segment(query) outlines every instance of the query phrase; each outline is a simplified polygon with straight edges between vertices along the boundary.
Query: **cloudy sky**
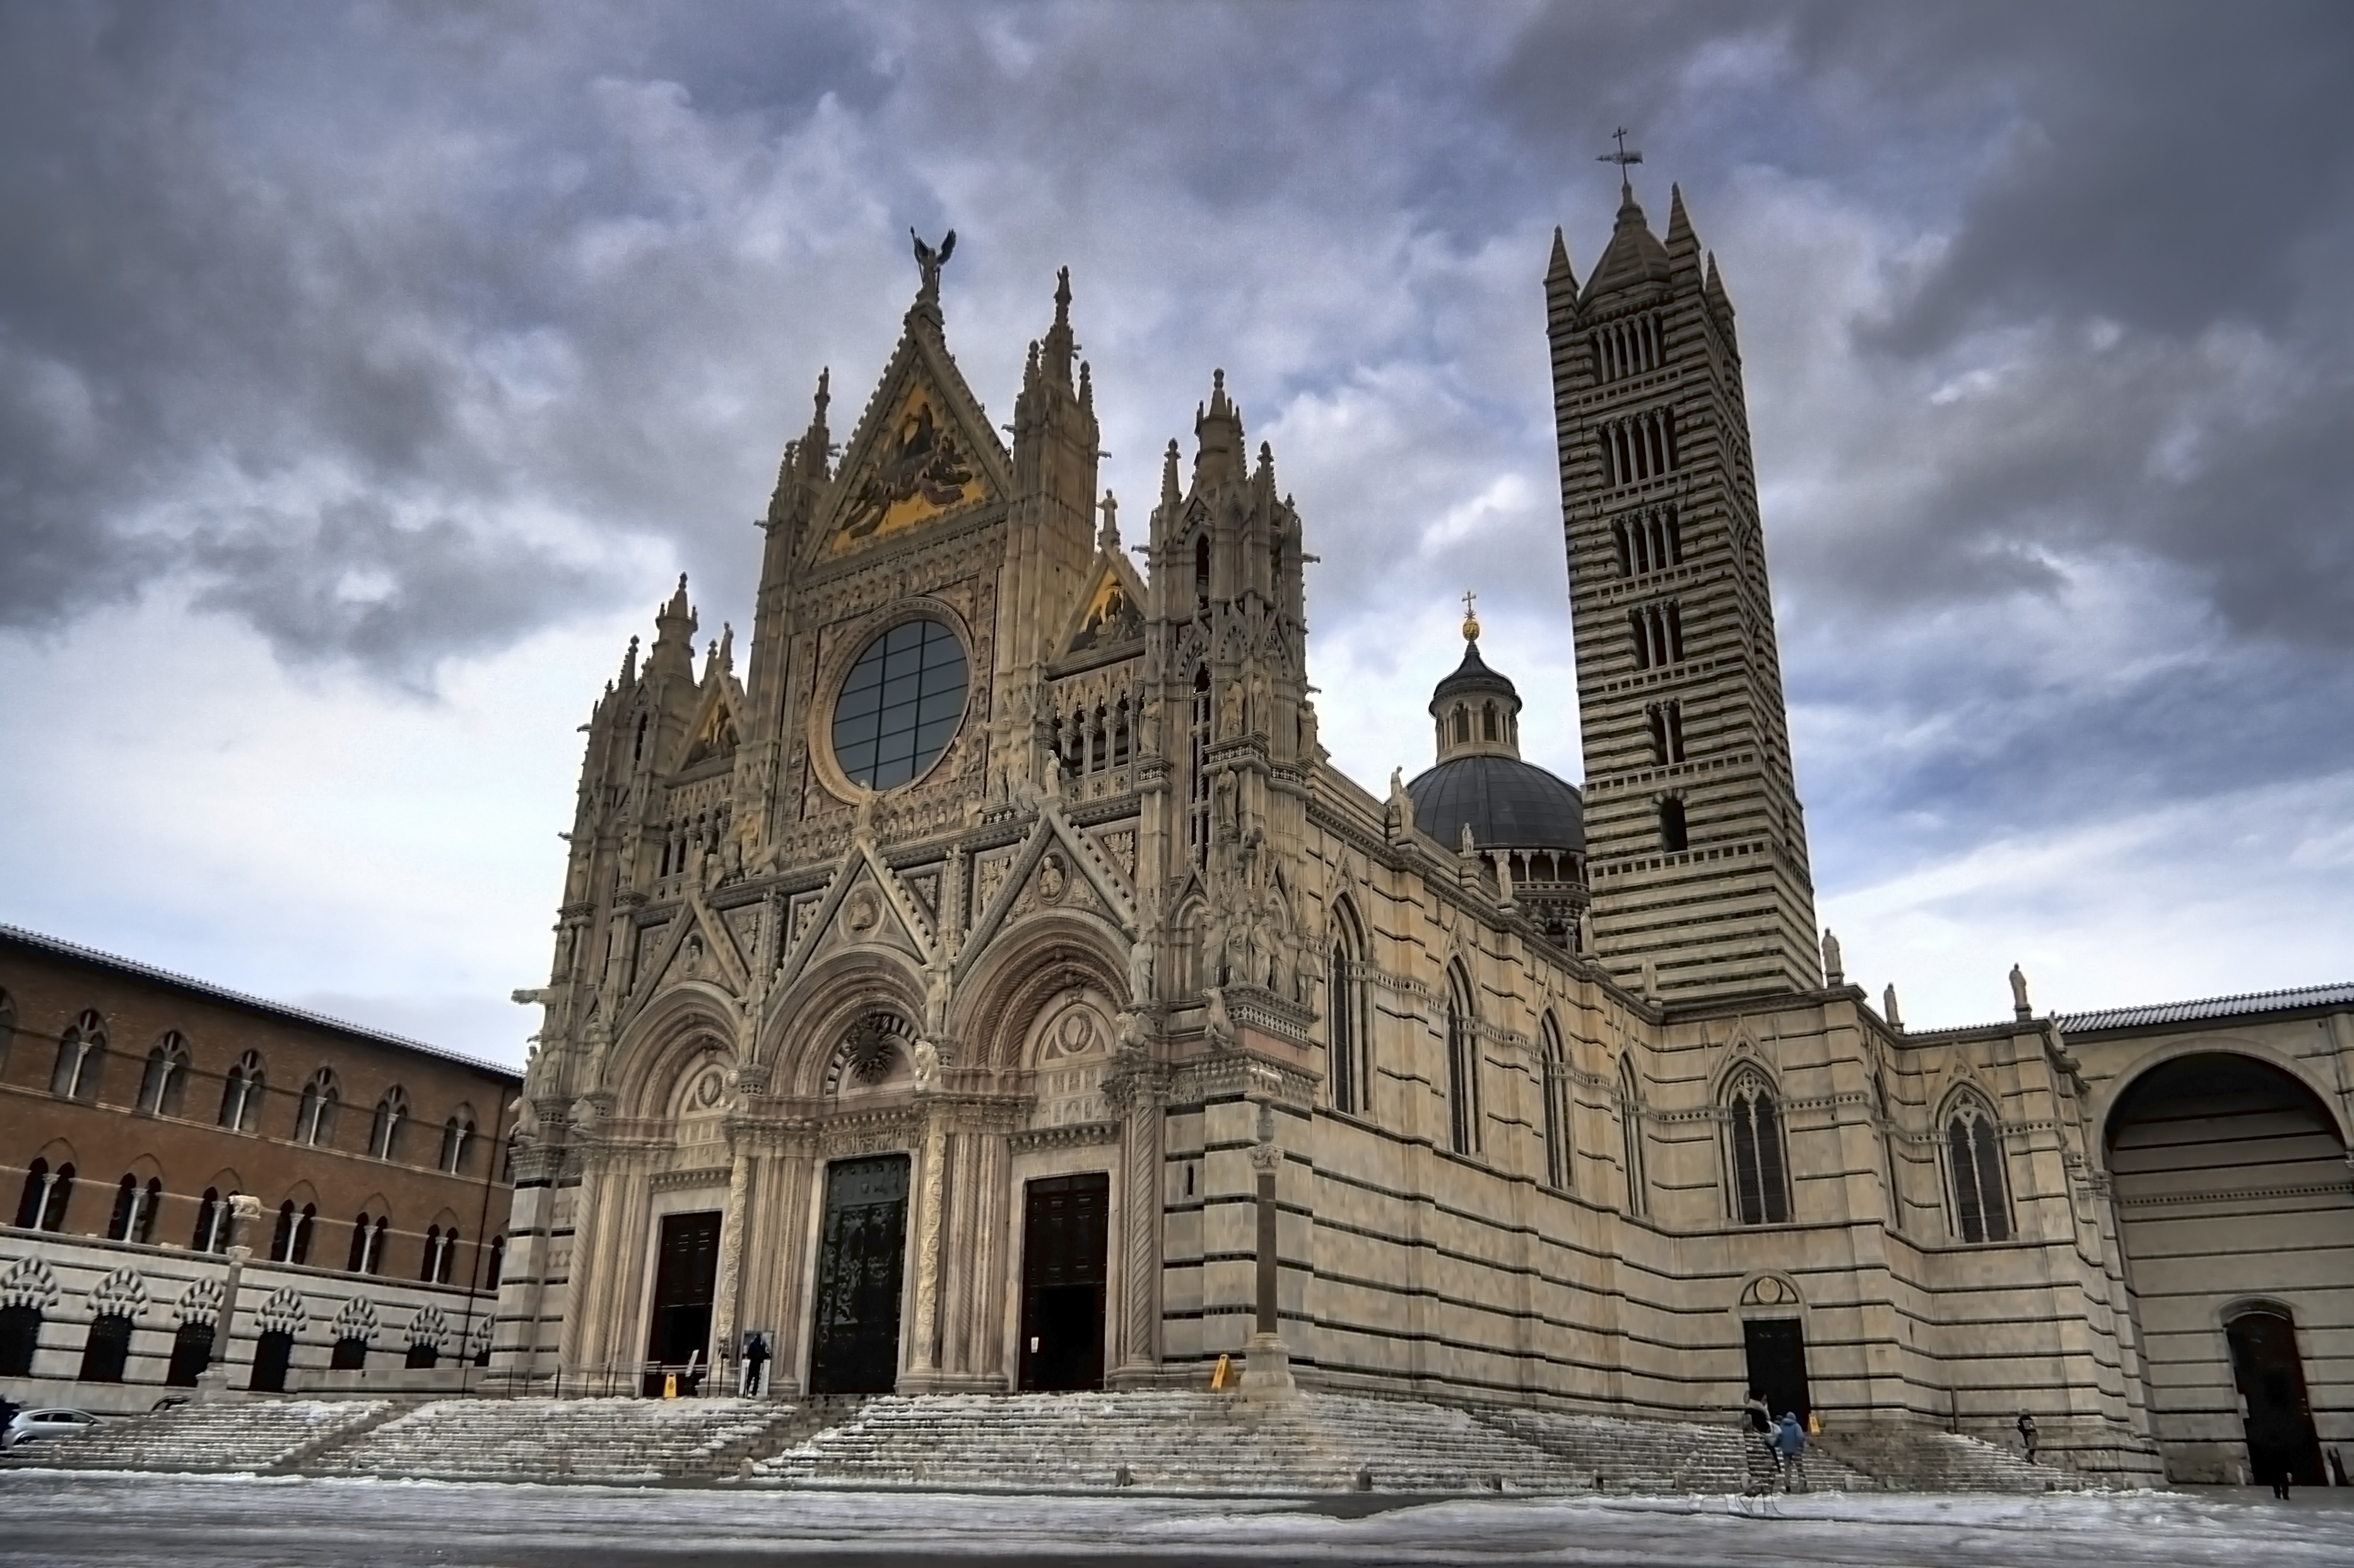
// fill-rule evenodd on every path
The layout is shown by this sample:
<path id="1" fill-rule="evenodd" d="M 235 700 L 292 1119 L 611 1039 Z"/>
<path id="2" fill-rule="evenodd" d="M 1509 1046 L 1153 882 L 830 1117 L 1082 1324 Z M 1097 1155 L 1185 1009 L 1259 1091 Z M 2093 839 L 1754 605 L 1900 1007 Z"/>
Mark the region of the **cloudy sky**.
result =
<path id="1" fill-rule="evenodd" d="M 1628 126 L 1656 228 L 1676 180 L 1738 306 L 1797 746 L 1822 908 L 1862 983 L 1897 983 L 1914 1025 L 2000 1016 L 2014 959 L 2062 1010 L 2354 978 L 2354 13 L 2341 4 L 1098 5 L 178 4 L 0 8 L 0 920 L 509 1061 L 535 1017 L 504 998 L 544 976 L 578 760 L 576 724 L 677 572 L 689 571 L 706 630 L 748 623 L 758 514 L 822 365 L 854 411 L 889 350 L 914 281 L 907 229 L 960 234 L 944 289 L 951 345 L 1000 418 L 1065 263 L 1106 429 L 1107 479 L 1141 518 L 1165 444 L 1221 366 L 1311 528 L 1311 655 L 1330 746 L 1363 781 L 1427 762 L 1426 690 L 1454 661 L 1457 594 L 1479 589 L 1490 658 L 1522 683 L 1532 754 L 1579 777 L 1539 284 L 1553 225 L 1589 267 L 1617 205 L 1607 133 Z"/>

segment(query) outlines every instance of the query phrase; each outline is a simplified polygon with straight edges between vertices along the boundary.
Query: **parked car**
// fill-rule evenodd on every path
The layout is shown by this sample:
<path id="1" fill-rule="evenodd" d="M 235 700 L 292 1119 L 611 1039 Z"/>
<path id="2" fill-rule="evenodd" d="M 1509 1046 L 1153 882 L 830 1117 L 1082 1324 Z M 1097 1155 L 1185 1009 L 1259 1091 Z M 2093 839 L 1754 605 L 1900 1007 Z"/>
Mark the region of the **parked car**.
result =
<path id="1" fill-rule="evenodd" d="M 11 1447 L 35 1439 L 73 1435 L 89 1431 L 100 1419 L 90 1413 L 69 1408 L 49 1407 L 22 1410 L 10 1421 L 6 1429 L 6 1446 Z"/>

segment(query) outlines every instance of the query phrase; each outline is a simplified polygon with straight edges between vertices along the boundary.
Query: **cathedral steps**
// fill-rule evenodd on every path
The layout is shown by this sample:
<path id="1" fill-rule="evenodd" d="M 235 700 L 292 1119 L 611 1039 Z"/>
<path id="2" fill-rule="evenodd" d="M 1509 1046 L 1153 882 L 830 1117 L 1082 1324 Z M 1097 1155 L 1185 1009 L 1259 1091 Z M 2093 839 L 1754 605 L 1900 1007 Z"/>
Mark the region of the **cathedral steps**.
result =
<path id="1" fill-rule="evenodd" d="M 1766 1457 L 1764 1445 L 1738 1425 L 1641 1420 L 1507 1407 L 1486 1407 L 1475 1412 L 1480 1420 L 1549 1454 L 1567 1470 L 1599 1489 L 1641 1493 L 1715 1493 L 1766 1490 L 1778 1486 L 1777 1473 Z M 1803 1468 L 1807 1486 L 1813 1490 L 1878 1490 L 1883 1486 L 1877 1474 L 1844 1462 L 1810 1440 Z"/>
<path id="2" fill-rule="evenodd" d="M 1825 1450 L 1877 1477 L 1889 1488 L 1918 1491 L 2034 1493 L 2086 1489 L 2085 1477 L 2047 1465 L 2031 1463 L 2020 1454 L 1978 1438 L 1942 1432 L 1864 1431 L 1852 1433 L 1827 1433 L 1813 1440 L 1819 1453 Z"/>
<path id="3" fill-rule="evenodd" d="M 528 1398 L 510 1400 L 448 1400 L 422 1405 L 318 1457 L 305 1474 L 436 1479 L 631 1484 L 713 1479 L 736 1473 L 746 1459 L 765 1449 L 769 1434 L 798 1418 L 794 1407 L 760 1400 L 707 1399 L 668 1401 L 621 1399 L 566 1400 Z"/>
<path id="4" fill-rule="evenodd" d="M 48 1439 L 10 1451 L 7 1462 L 16 1467 L 205 1473 L 283 1471 L 301 1468 L 311 1457 L 398 1414 L 401 1407 L 388 1401 L 232 1400 L 184 1405 L 120 1421 L 103 1422 L 89 1433 L 74 1437 Z"/>

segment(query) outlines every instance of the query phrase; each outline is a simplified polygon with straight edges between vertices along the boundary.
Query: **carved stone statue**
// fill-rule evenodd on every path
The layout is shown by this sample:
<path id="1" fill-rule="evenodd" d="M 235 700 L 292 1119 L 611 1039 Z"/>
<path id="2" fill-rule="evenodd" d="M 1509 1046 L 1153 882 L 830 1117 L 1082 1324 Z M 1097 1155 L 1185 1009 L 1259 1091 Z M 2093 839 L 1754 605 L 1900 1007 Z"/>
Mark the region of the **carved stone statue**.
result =
<path id="1" fill-rule="evenodd" d="M 911 1049 L 912 1069 L 916 1086 L 920 1088 L 935 1086 L 938 1082 L 942 1062 L 940 1052 L 930 1038 L 919 1036 L 913 1042 Z"/>
<path id="2" fill-rule="evenodd" d="M 956 242 L 956 231 L 949 229 L 937 250 L 922 239 L 912 226 L 910 231 L 914 255 L 920 273 L 919 302 L 937 302 L 940 271 L 952 254 Z"/>
<path id="3" fill-rule="evenodd" d="M 1243 733 L 1244 715 L 1244 694 L 1240 682 L 1229 681 L 1225 685 L 1221 700 L 1218 736 L 1222 739 L 1237 737 Z"/>
<path id="4" fill-rule="evenodd" d="M 1229 1045 L 1234 1043 L 1234 1028 L 1225 1004 L 1222 987 L 1213 987 L 1205 992 L 1206 1011 L 1204 1027 L 1205 1040 L 1212 1044 Z"/>
<path id="5" fill-rule="evenodd" d="M 1152 944 L 1148 937 L 1140 934 L 1131 945 L 1129 955 L 1128 978 L 1130 1007 L 1140 1009 L 1150 1005 L 1153 1000 L 1153 959 Z"/>
<path id="6" fill-rule="evenodd" d="M 925 1008 L 925 1033 L 937 1037 L 946 1034 L 952 991 L 952 979 L 949 965 L 944 960 L 933 966 L 928 977 Z"/>
<path id="7" fill-rule="evenodd" d="M 1412 798 L 1405 789 L 1401 769 L 1394 768 L 1390 782 L 1389 800 L 1389 813 L 1398 837 L 1403 839 L 1410 836 L 1415 827 L 1415 810 Z"/>
<path id="8" fill-rule="evenodd" d="M 1885 989 L 1883 1000 L 1883 1012 L 1885 1019 L 1893 1030 L 1902 1031 L 1903 1027 L 1899 1009 L 1897 990 L 1891 982 Z"/>
<path id="9" fill-rule="evenodd" d="M 1834 986 L 1840 984 L 1844 978 L 1840 946 L 1838 939 L 1829 927 L 1824 927 L 1821 938 L 1822 956 L 1827 982 Z"/>
<path id="10" fill-rule="evenodd" d="M 2020 967 L 2015 963 L 2009 974 L 2016 1017 L 2022 1020 L 2031 1018 L 2032 1014 L 2027 980 Z"/>

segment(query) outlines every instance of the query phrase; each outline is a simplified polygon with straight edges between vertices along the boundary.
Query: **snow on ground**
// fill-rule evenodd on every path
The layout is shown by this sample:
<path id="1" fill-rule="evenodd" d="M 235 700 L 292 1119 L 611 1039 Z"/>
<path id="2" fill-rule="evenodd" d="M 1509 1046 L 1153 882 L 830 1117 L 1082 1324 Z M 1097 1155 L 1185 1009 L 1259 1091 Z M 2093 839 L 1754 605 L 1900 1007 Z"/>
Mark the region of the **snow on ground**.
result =
<path id="1" fill-rule="evenodd" d="M 2143 1563 L 2218 1568 L 2334 1568 L 2354 1562 L 2354 1503 L 2346 1493 L 2309 1492 L 2285 1505 L 2256 1490 L 2003 1497 L 1868 1494 L 1755 1499 L 1477 1498 L 1384 1506 L 1389 1499 L 1337 1499 L 1311 1505 L 1261 1499 L 597 1488 L 95 1474 L 25 1470 L 0 1475 L 0 1562 L 50 1564 L 477 1564 L 515 1568 L 693 1563 L 816 1564 L 992 1559 L 1158 1564 L 1242 1563 L 1668 1564 L 1936 1563 L 2075 1568 Z"/>

